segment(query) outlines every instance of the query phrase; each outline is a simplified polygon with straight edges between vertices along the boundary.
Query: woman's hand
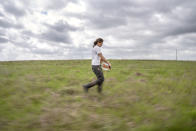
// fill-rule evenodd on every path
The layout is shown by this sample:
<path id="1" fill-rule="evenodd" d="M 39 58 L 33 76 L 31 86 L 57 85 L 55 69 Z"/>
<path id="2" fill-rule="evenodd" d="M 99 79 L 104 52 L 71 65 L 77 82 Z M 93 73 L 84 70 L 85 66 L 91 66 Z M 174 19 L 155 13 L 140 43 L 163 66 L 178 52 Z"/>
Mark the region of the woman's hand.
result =
<path id="1" fill-rule="evenodd" d="M 98 55 L 101 59 L 100 60 L 101 63 L 104 62 L 108 64 L 110 71 L 111 69 L 111 65 L 105 58 L 102 54 L 103 53 L 99 53 Z"/>
<path id="2" fill-rule="evenodd" d="M 107 64 L 109 65 L 109 69 L 111 70 L 111 63 L 108 62 Z"/>

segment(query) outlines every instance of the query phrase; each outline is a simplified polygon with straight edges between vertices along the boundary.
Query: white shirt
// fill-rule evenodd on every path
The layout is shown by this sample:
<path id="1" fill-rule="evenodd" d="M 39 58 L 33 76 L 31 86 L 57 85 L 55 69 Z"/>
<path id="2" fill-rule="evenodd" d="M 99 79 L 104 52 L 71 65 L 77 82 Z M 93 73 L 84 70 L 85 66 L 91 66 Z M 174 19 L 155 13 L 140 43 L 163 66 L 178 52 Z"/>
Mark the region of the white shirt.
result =
<path id="1" fill-rule="evenodd" d="M 98 56 L 99 53 L 103 53 L 101 51 L 101 47 L 100 47 L 96 45 L 96 47 L 95 45 L 93 49 L 92 50 L 92 65 L 100 65 L 100 60 L 101 60 L 100 56 Z"/>

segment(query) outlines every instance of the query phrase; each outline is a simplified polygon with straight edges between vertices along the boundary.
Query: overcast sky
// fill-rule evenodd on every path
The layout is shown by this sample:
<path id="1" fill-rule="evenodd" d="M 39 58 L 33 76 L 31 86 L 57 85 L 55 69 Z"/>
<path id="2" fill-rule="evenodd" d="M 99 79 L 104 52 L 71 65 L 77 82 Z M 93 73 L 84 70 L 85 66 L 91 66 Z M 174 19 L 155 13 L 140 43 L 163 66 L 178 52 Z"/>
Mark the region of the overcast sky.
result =
<path id="1" fill-rule="evenodd" d="M 36 60 L 87 59 L 91 58 L 91 51 L 94 40 L 99 37 L 103 38 L 104 42 L 102 48 L 102 52 L 106 58 L 119 59 L 166 59 L 171 60 L 176 59 L 176 49 L 178 49 L 178 58 L 181 60 L 196 60 L 196 0 L 130 0 L 49 0 L 4 0 L 0 2 L 0 61 L 21 60 Z"/>

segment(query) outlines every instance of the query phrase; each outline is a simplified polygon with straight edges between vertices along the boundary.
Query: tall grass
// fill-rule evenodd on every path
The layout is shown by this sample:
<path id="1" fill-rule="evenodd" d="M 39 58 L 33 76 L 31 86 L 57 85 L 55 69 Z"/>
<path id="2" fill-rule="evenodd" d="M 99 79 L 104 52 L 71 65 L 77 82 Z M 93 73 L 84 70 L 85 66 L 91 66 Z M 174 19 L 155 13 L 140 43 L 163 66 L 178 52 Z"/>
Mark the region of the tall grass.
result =
<path id="1" fill-rule="evenodd" d="M 95 130 L 106 131 L 114 130 L 119 131 L 131 131 L 158 131 L 192 131 L 196 130 L 196 62 L 174 61 L 116 60 L 110 60 L 112 67 L 112 71 L 104 71 L 105 81 L 102 95 L 97 93 L 96 87 L 91 88 L 88 94 L 85 95 L 82 88 L 82 85 L 94 80 L 95 76 L 91 69 L 90 60 L 70 60 L 62 61 L 29 61 L 7 62 L 0 62 L 0 130 L 4 131 L 17 130 L 21 131 L 32 130 L 38 131 L 49 130 L 76 130 L 91 131 Z"/>

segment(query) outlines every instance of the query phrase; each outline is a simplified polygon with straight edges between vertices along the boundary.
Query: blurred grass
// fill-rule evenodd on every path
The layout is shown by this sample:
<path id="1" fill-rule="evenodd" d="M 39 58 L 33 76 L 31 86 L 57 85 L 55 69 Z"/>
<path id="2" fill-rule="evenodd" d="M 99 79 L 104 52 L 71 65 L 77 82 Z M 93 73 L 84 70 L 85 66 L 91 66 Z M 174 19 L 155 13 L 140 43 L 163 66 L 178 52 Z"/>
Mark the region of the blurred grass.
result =
<path id="1" fill-rule="evenodd" d="M 30 130 L 34 131 L 55 130 L 76 130 L 91 131 L 95 130 L 106 131 L 127 131 L 131 130 L 136 131 L 191 131 L 196 130 L 196 62 L 178 61 L 163 61 L 141 60 L 109 60 L 112 64 L 112 71 L 104 71 L 105 80 L 104 84 L 103 95 L 99 95 L 96 91 L 96 87 L 90 89 L 89 94 L 85 95 L 82 89 L 82 85 L 91 81 L 96 78 L 91 69 L 91 64 L 90 60 L 55 60 L 51 61 L 28 61 L 6 62 L 0 62 L 0 130 L 4 131 L 17 130 L 22 131 Z"/>

